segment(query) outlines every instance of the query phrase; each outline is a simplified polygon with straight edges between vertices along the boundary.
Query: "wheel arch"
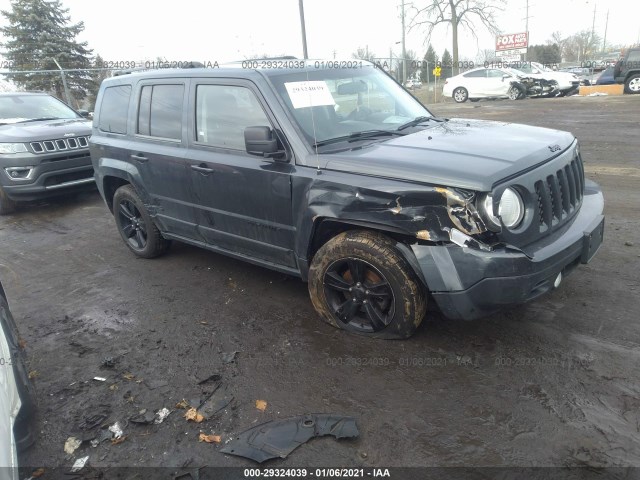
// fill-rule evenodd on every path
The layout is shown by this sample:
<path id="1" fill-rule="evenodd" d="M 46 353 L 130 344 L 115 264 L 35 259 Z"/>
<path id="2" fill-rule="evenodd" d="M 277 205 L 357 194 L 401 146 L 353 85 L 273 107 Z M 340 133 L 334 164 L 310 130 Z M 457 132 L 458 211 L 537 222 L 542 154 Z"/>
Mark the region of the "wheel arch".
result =
<path id="1" fill-rule="evenodd" d="M 330 240 L 336 236 L 347 231 L 354 230 L 365 230 L 382 234 L 390 238 L 396 242 L 396 247 L 401 254 L 410 266 L 424 287 L 428 292 L 428 285 L 414 253 L 408 245 L 416 242 L 415 235 L 411 235 L 400 229 L 392 226 L 371 222 L 356 220 L 348 220 L 333 218 L 317 218 L 314 222 L 307 255 L 307 264 L 310 265 L 315 255 L 320 248 Z M 307 280 L 308 273 L 306 270 L 303 274 L 303 279 Z"/>
<path id="2" fill-rule="evenodd" d="M 130 181 L 121 177 L 113 175 L 108 175 L 103 178 L 103 184 L 102 182 L 104 199 L 109 209 L 112 214 L 114 213 L 113 208 L 113 200 L 117 189 L 125 185 L 131 185 Z"/>

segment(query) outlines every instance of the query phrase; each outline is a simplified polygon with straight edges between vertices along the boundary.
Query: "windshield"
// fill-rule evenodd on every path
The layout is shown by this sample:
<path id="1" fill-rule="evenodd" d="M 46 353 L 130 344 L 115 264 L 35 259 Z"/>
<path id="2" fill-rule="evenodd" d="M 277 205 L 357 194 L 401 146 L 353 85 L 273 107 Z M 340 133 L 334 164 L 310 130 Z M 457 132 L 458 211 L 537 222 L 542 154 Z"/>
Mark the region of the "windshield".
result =
<path id="1" fill-rule="evenodd" d="M 17 123 L 39 119 L 71 119 L 82 118 L 70 108 L 60 101 L 53 97 L 48 95 L 9 95 L 5 96 L 0 96 L 0 122 L 5 123 Z"/>
<path id="2" fill-rule="evenodd" d="M 338 139 L 351 136 L 351 142 L 355 134 L 366 132 L 370 135 L 360 138 L 371 138 L 371 132 L 381 131 L 383 141 L 391 136 L 383 136 L 385 132 L 397 131 L 399 127 L 419 117 L 432 117 L 431 113 L 391 78 L 373 66 L 366 65 L 361 68 L 349 69 L 321 69 L 297 72 L 277 73 L 270 73 L 269 77 L 284 104 L 310 144 L 315 145 L 331 139 Z"/>

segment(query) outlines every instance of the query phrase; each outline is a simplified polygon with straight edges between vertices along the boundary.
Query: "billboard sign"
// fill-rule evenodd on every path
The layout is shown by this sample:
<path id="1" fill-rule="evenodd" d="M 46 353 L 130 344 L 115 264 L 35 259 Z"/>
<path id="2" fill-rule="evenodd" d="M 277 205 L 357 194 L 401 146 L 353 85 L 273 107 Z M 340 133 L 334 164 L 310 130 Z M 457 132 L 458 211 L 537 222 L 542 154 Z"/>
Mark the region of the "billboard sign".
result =
<path id="1" fill-rule="evenodd" d="M 528 35 L 525 31 L 524 33 L 509 34 L 501 35 L 496 35 L 496 46 L 495 50 L 500 51 L 522 49 L 526 49 L 528 46 Z"/>

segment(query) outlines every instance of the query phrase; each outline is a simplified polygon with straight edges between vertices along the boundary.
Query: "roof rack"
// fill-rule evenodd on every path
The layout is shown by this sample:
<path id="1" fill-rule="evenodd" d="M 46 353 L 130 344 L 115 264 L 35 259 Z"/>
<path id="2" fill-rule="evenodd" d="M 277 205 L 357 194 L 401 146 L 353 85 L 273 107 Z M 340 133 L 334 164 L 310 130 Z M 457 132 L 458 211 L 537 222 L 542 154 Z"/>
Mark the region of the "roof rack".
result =
<path id="1" fill-rule="evenodd" d="M 139 72 L 153 70 L 159 70 L 173 68 L 183 69 L 198 68 L 204 68 L 204 64 L 200 62 L 194 61 L 190 61 L 186 62 L 180 62 L 178 67 L 159 67 L 147 67 L 141 66 L 128 69 L 121 70 L 117 70 L 113 72 L 113 76 L 119 76 Z"/>

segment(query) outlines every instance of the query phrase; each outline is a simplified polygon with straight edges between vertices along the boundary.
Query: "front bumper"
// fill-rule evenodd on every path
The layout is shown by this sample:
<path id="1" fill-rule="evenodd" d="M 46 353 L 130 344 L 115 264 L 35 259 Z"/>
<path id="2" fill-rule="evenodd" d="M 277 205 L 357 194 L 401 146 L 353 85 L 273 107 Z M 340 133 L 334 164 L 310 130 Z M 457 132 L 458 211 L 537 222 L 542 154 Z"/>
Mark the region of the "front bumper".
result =
<path id="1" fill-rule="evenodd" d="M 581 263 L 588 263 L 600 247 L 603 239 L 604 219 L 603 213 L 604 201 L 599 185 L 585 179 L 585 190 L 581 209 L 569 224 L 533 245 L 527 246 L 528 255 L 517 249 L 505 248 L 488 251 L 454 245 L 438 246 L 412 245 L 422 274 L 434 298 L 444 315 L 450 318 L 470 320 L 485 316 L 505 306 L 527 302 L 554 288 L 554 282 L 560 272 L 564 276 Z"/>
<path id="2" fill-rule="evenodd" d="M 37 155 L 28 153 L 20 156 L 8 156 L 0 157 L 0 186 L 9 198 L 15 201 L 29 201 L 77 189 L 90 187 L 94 182 L 93 176 L 94 174 L 88 149 L 77 151 L 64 155 Z M 11 178 L 5 169 L 5 168 L 32 167 L 29 178 L 15 180 Z"/>

